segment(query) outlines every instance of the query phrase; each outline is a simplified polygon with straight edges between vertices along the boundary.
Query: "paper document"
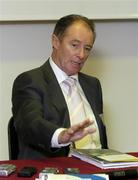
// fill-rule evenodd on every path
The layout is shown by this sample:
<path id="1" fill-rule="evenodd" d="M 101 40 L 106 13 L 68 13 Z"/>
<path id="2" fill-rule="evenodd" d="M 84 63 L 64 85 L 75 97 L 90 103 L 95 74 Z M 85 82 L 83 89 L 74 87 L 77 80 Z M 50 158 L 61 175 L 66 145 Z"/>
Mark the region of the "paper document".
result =
<path id="1" fill-rule="evenodd" d="M 36 178 L 35 180 L 109 180 L 109 176 L 105 174 L 94 174 L 96 175 L 92 174 L 76 174 L 72 175 L 62 174 L 49 174 L 45 175 L 40 178 Z"/>

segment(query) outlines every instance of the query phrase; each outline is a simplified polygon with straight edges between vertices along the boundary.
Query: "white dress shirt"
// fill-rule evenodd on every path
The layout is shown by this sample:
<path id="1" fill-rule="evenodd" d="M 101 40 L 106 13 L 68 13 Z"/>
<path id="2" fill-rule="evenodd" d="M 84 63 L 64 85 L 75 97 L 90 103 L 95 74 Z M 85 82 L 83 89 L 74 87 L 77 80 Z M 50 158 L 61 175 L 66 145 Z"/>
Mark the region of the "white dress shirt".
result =
<path id="1" fill-rule="evenodd" d="M 99 134 L 98 126 L 93 112 L 90 105 L 87 100 L 83 91 L 79 83 L 78 78 L 78 74 L 72 76 L 77 80 L 77 84 L 79 91 L 80 94 L 82 99 L 83 99 L 85 111 L 87 115 L 87 119 L 88 118 L 94 121 L 94 128 L 96 128 L 96 132 L 92 134 L 93 142 L 92 144 L 89 144 L 87 148 L 101 148 L 101 146 Z M 62 82 L 69 76 L 57 66 L 51 58 L 50 59 L 50 64 L 53 70 L 58 82 L 60 86 L 66 101 L 67 103 L 67 96 L 62 85 Z M 59 134 L 66 128 L 60 128 L 58 129 L 57 129 L 53 135 L 51 142 L 51 146 L 54 147 L 58 147 L 58 148 L 69 145 L 70 144 L 72 143 L 63 144 L 59 144 L 58 142 L 58 138 Z M 75 122 L 71 122 L 71 124 L 75 124 Z"/>

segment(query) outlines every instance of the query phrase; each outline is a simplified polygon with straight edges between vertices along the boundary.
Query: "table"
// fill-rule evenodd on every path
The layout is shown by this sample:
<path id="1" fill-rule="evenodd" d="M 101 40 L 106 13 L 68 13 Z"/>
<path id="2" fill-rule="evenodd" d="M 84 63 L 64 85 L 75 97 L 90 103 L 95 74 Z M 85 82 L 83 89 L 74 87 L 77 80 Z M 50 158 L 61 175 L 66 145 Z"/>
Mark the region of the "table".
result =
<path id="1" fill-rule="evenodd" d="M 4 161 L 0 161 L 0 164 L 7 163 L 11 163 L 15 165 L 16 165 L 17 169 L 14 173 L 5 178 L 6 177 L 0 177 L 0 180 L 33 180 L 37 177 L 38 177 L 39 172 L 45 167 L 58 167 L 60 173 L 63 173 L 64 168 L 70 167 L 73 168 L 79 168 L 81 174 L 92 174 L 97 173 L 110 172 L 114 170 L 112 169 L 104 170 L 97 167 L 88 163 L 82 161 L 74 157 L 58 157 L 54 158 L 49 158 L 38 160 L 16 160 Z M 17 173 L 23 166 L 33 166 L 37 168 L 37 174 L 36 174 L 30 178 L 27 178 L 17 177 Z M 132 154 L 138 157 L 138 153 L 134 153 Z M 138 178 L 135 178 L 135 180 L 138 179 Z M 133 180 L 131 179 L 126 179 L 129 180 Z M 121 169 L 122 171 L 123 169 L 123 168 Z M 116 169 L 119 170 L 121 170 L 120 169 Z"/>

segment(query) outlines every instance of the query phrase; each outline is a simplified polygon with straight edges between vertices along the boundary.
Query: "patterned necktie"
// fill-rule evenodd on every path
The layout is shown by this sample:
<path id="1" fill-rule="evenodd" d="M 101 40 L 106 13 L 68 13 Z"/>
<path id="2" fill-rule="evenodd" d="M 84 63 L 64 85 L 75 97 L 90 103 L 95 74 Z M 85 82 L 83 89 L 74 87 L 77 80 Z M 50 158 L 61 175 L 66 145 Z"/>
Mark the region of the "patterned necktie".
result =
<path id="1" fill-rule="evenodd" d="M 86 119 L 87 118 L 86 115 L 82 99 L 77 87 L 76 82 L 77 84 L 77 80 L 72 77 L 70 77 L 63 81 L 63 83 L 66 87 L 67 101 L 67 102 L 69 109 L 70 118 L 71 122 L 72 125 L 78 123 L 79 123 Z M 86 145 L 90 144 L 92 140 L 91 135 L 88 135 L 83 138 L 75 142 L 75 147 L 77 148 L 81 148 L 83 149 L 89 147 Z"/>

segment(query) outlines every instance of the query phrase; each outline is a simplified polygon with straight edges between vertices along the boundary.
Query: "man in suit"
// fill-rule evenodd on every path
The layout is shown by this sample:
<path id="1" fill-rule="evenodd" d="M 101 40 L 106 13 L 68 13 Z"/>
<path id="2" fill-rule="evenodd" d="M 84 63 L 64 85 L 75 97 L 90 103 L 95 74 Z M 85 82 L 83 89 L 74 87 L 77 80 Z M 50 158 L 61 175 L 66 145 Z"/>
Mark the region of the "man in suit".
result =
<path id="1" fill-rule="evenodd" d="M 18 76 L 15 81 L 13 87 L 12 99 L 13 107 L 12 107 L 14 122 L 18 136 L 19 142 L 19 152 L 18 159 L 35 159 L 47 157 L 64 156 L 68 156 L 69 152 L 70 146 L 75 144 L 75 142 L 84 138 L 89 135 L 91 139 L 91 142 L 87 142 L 89 148 L 107 148 L 106 135 L 105 128 L 101 119 L 100 116 L 103 112 L 103 107 L 101 86 L 99 81 L 97 78 L 89 76 L 80 72 L 92 49 L 95 39 L 95 30 L 94 23 L 87 18 L 79 15 L 69 15 L 61 18 L 56 25 L 52 37 L 52 45 L 53 49 L 50 58 L 40 67 L 23 73 Z M 70 108 L 68 104 L 68 100 L 63 88 L 62 83 L 67 77 L 71 77 L 76 78 L 77 85 L 81 96 L 84 102 L 84 107 L 86 111 L 86 118 L 79 121 L 71 119 Z"/>

